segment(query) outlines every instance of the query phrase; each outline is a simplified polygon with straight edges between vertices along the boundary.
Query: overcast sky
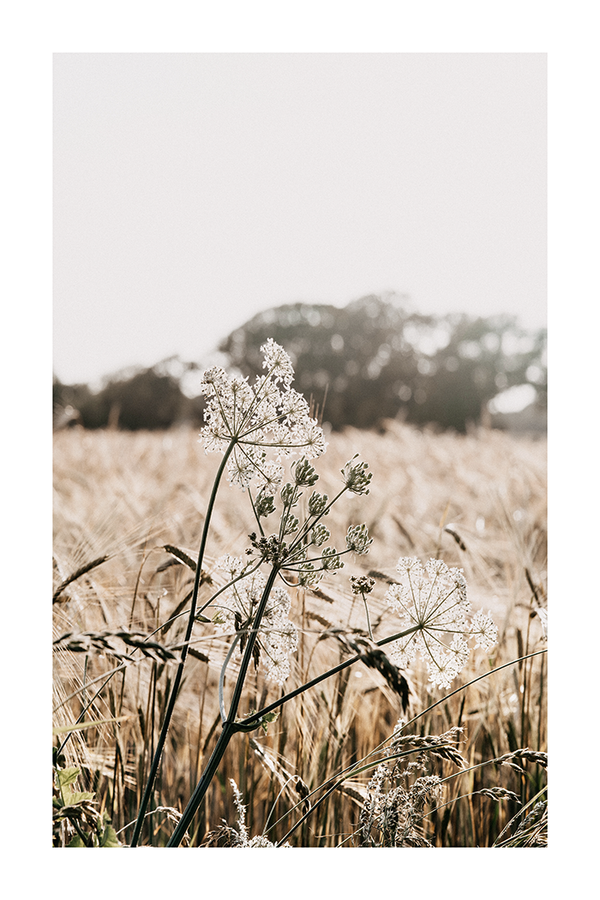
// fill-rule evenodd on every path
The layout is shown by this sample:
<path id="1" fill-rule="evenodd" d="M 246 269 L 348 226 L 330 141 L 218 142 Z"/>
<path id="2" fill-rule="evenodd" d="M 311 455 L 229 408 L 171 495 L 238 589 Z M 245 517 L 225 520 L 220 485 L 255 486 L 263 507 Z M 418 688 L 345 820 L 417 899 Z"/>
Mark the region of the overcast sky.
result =
<path id="1" fill-rule="evenodd" d="M 272 53 L 67 53 L 54 56 L 54 371 L 63 382 L 92 382 L 127 365 L 151 365 L 172 354 L 202 362 L 222 338 L 263 308 L 298 301 L 344 304 L 365 294 L 392 291 L 407 295 L 411 308 L 421 312 L 513 313 L 530 328 L 546 324 L 546 55 L 535 53 Z"/>

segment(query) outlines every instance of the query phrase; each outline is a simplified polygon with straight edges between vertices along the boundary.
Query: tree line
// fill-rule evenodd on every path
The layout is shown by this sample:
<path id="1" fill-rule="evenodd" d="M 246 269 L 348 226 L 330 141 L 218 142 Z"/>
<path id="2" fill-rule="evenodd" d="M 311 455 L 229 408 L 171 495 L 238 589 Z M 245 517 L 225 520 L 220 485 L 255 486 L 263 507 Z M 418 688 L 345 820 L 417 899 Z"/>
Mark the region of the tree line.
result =
<path id="1" fill-rule="evenodd" d="M 513 316 L 476 317 L 464 314 L 433 316 L 408 311 L 399 297 L 369 295 L 340 308 L 325 304 L 293 303 L 265 310 L 231 333 L 217 348 L 224 355 L 226 367 L 251 377 L 262 371 L 261 345 L 270 337 L 283 346 L 292 358 L 296 374 L 294 387 L 312 401 L 315 413 L 337 431 L 348 425 L 372 429 L 385 419 L 400 418 L 417 425 L 432 424 L 462 432 L 489 419 L 489 401 L 511 387 L 530 384 L 538 412 L 545 410 L 547 392 L 546 329 L 525 330 Z M 57 424 L 76 421 L 87 428 L 166 429 L 181 423 L 201 424 L 204 404 L 202 396 L 192 396 L 183 386 L 200 365 L 171 358 L 154 366 L 110 377 L 95 393 L 86 385 L 65 385 L 54 379 L 54 405 Z"/>

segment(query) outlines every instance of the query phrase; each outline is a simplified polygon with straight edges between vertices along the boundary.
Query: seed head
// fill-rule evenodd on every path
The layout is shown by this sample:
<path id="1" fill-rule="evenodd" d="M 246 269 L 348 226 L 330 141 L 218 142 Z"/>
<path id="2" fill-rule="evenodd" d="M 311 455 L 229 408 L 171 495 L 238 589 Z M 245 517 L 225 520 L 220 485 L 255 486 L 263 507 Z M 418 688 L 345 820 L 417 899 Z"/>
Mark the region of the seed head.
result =
<path id="1" fill-rule="evenodd" d="M 275 509 L 273 495 L 265 493 L 261 491 L 255 503 L 255 507 L 256 513 L 259 518 L 269 516 Z"/>
<path id="2" fill-rule="evenodd" d="M 350 577 L 352 592 L 355 594 L 364 596 L 369 593 L 371 593 L 375 584 L 375 579 L 368 576 L 352 576 Z"/>
<path id="3" fill-rule="evenodd" d="M 295 484 L 299 487 L 307 487 L 312 486 L 315 484 L 319 477 L 316 471 L 307 459 L 303 457 L 302 459 L 293 462 L 291 466 L 295 481 Z"/>
<path id="4" fill-rule="evenodd" d="M 335 571 L 343 567 L 343 563 L 340 558 L 339 554 L 335 548 L 325 547 L 322 552 L 322 566 L 325 571 Z"/>
<path id="5" fill-rule="evenodd" d="M 319 523 L 311 530 L 311 540 L 315 547 L 319 547 L 328 541 L 331 535 L 329 530 L 323 525 Z"/>
<path id="6" fill-rule="evenodd" d="M 321 495 L 315 491 L 309 498 L 308 507 L 309 514 L 312 516 L 320 516 L 324 514 L 328 503 L 328 496 L 325 494 Z"/>

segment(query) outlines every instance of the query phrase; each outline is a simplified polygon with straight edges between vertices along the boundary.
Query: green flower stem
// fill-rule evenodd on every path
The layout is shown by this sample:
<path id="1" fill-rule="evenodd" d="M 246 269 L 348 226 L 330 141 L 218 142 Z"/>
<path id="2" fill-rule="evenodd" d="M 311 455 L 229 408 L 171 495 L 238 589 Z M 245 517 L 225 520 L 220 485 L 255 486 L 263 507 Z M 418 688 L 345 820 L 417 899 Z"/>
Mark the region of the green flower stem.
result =
<path id="1" fill-rule="evenodd" d="M 183 839 L 188 828 L 216 772 L 232 736 L 236 730 L 231 721 L 226 721 L 224 725 L 214 750 L 204 771 L 176 828 L 167 843 L 166 847 L 178 847 Z"/>
<path id="2" fill-rule="evenodd" d="M 247 643 L 232 697 L 228 720 L 230 722 L 234 722 L 241 697 L 247 670 L 251 660 L 254 646 L 258 636 L 258 631 L 272 589 L 279 570 L 279 565 L 274 565 L 271 570 L 267 579 L 259 605 L 253 621 L 253 626 L 249 634 Z"/>
<path id="3" fill-rule="evenodd" d="M 202 566 L 212 514 L 220 482 L 228 459 L 236 444 L 236 440 L 232 440 L 224 454 L 215 478 L 206 513 L 196 569 L 194 585 L 186 632 L 179 662 L 153 761 L 140 806 L 136 823 L 130 846 L 135 848 L 139 840 L 146 810 L 150 799 L 164 746 L 169 728 L 183 674 L 196 613 L 197 599 L 200 585 Z"/>
<path id="4" fill-rule="evenodd" d="M 249 484 L 247 488 L 249 498 L 256 522 L 262 537 L 266 536 L 265 535 L 264 529 L 260 520 L 260 517 L 257 512 L 255 503 L 250 488 Z"/>
<path id="5" fill-rule="evenodd" d="M 365 594 L 363 593 L 361 594 L 365 608 L 366 618 L 368 630 L 369 638 L 373 641 L 373 636 L 372 631 L 368 606 Z"/>
<path id="6" fill-rule="evenodd" d="M 316 515 L 309 516 L 299 530 L 294 540 L 290 545 L 290 552 L 302 543 L 312 528 L 322 519 L 326 516 L 334 505 L 348 489 L 345 485 L 333 499 L 329 501 L 327 505 L 322 512 Z"/>
<path id="7" fill-rule="evenodd" d="M 337 551 L 330 557 L 324 556 L 314 557 L 308 560 L 294 560 L 293 549 L 297 549 L 295 541 L 288 553 L 286 560 L 292 559 L 292 563 L 286 562 L 285 569 L 289 571 L 303 571 L 301 565 L 302 562 L 310 562 L 312 563 L 321 562 L 330 558 L 338 558 L 343 555 L 355 552 L 354 550 L 348 549 Z M 322 567 L 314 571 L 328 571 Z M 308 544 L 309 548 L 312 545 Z"/>
<path id="8" fill-rule="evenodd" d="M 234 733 L 241 730 L 235 720 L 253 650 L 258 634 L 258 629 L 268 601 L 279 567 L 273 566 L 267 580 L 254 620 L 253 626 L 249 634 L 244 654 L 233 693 L 228 718 L 223 724 L 223 729 L 207 765 L 184 811 L 180 820 L 167 844 L 167 847 L 178 847 L 199 807 L 218 768 L 220 762 Z"/>
<path id="9" fill-rule="evenodd" d="M 240 640 L 241 632 L 236 634 L 227 654 L 221 670 L 218 689 L 219 702 L 219 706 L 222 723 L 224 725 L 228 718 L 225 711 L 224 700 L 224 686 L 226 669 L 233 654 L 235 648 Z"/>
<path id="10" fill-rule="evenodd" d="M 255 722 L 257 728 L 259 726 L 261 717 L 276 709 L 294 697 L 302 693 L 357 662 L 361 659 L 360 655 L 356 655 L 343 662 L 292 691 L 263 709 L 255 713 L 239 723 L 245 727 Z M 409 635 L 420 629 L 418 625 L 410 628 L 403 632 L 388 637 L 376 642 L 376 646 L 382 646 L 392 641 L 400 639 Z"/>

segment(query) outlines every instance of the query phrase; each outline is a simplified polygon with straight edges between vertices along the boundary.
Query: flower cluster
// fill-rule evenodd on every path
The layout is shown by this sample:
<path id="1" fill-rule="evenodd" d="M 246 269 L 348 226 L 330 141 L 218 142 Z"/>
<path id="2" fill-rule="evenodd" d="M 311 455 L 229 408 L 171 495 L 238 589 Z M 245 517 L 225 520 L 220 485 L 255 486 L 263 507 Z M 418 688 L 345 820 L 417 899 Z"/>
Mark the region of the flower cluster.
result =
<path id="1" fill-rule="evenodd" d="M 263 494 L 274 494 L 282 480 L 283 472 L 279 459 L 301 450 L 306 458 L 313 458 L 324 452 L 326 445 L 322 430 L 310 415 L 308 403 L 303 396 L 291 388 L 294 372 L 290 358 L 283 348 L 270 339 L 261 348 L 266 375 L 259 376 L 251 387 L 246 378 L 228 374 L 220 366 L 212 367 L 203 374 L 201 391 L 207 398 L 205 413 L 205 426 L 200 433 L 206 452 L 219 451 L 224 452 L 233 445 L 227 464 L 230 480 L 244 489 L 252 480 L 257 479 Z M 267 460 L 267 450 L 275 450 L 275 460 Z"/>
<path id="2" fill-rule="evenodd" d="M 365 523 L 357 526 L 350 526 L 347 531 L 346 540 L 347 549 L 361 555 L 366 554 L 372 541 L 368 534 L 368 529 Z"/>
<path id="3" fill-rule="evenodd" d="M 341 470 L 345 486 L 350 492 L 358 495 L 369 494 L 369 487 L 372 477 L 372 473 L 367 472 L 368 467 L 368 463 L 364 462 L 355 462 L 358 455 L 357 453 L 352 460 L 348 461 L 342 470 Z"/>
<path id="4" fill-rule="evenodd" d="M 290 464 L 292 480 L 283 484 L 279 491 L 282 509 L 278 535 L 266 536 L 259 521 L 261 536 L 254 533 L 249 535 L 252 547 L 246 551 L 248 556 L 260 557 L 262 561 L 277 566 L 284 581 L 286 577 L 280 572 L 295 573 L 299 586 L 315 588 L 327 571 L 333 574 L 343 567 L 342 556 L 347 553 L 367 554 L 372 541 L 365 524 L 349 527 L 346 536 L 346 549 L 339 551 L 334 547 L 325 546 L 331 537 L 331 532 L 320 520 L 328 514 L 332 505 L 346 491 L 357 493 L 366 492 L 371 476 L 366 470 L 369 464 L 356 462 L 356 457 L 343 468 L 344 486 L 337 496 L 330 502 L 328 496 L 313 490 L 310 494 L 301 521 L 296 514 L 305 489 L 315 486 L 319 476 L 305 456 Z M 275 495 L 265 495 L 261 488 L 253 505 L 258 521 L 261 516 L 270 514 L 275 509 Z M 316 555 L 309 557 L 309 553 L 316 551 Z"/>
<path id="5" fill-rule="evenodd" d="M 369 593 L 371 593 L 375 585 L 375 579 L 368 576 L 350 576 L 351 588 L 353 593 L 358 595 L 359 594 L 363 596 Z"/>
<path id="6" fill-rule="evenodd" d="M 291 601 L 286 589 L 273 587 L 259 627 L 254 659 L 257 663 L 261 659 L 266 663 L 266 677 L 282 686 L 290 672 L 290 656 L 297 650 L 298 638 L 296 626 L 289 620 Z M 219 608 L 213 620 L 220 632 L 242 632 L 239 648 L 241 654 L 246 643 L 248 631 L 252 628 L 253 619 L 266 585 L 266 579 L 258 571 L 243 576 L 243 559 L 226 555 L 217 561 L 218 568 L 231 580 L 239 578 L 218 597 Z"/>
<path id="7" fill-rule="evenodd" d="M 385 594 L 388 605 L 399 614 L 404 630 L 411 630 L 408 634 L 393 643 L 391 657 L 401 669 L 407 667 L 418 654 L 426 661 L 431 683 L 447 688 L 464 667 L 469 657 L 469 639 L 475 639 L 475 646 L 489 650 L 497 640 L 497 628 L 490 615 L 480 611 L 470 619 L 471 607 L 467 597 L 466 583 L 461 569 L 450 569 L 440 560 L 430 559 L 425 567 L 416 558 L 401 558 L 397 565 L 398 572 L 403 576 L 402 583 L 392 585 Z"/>

